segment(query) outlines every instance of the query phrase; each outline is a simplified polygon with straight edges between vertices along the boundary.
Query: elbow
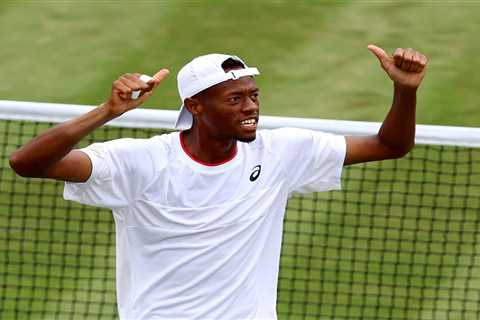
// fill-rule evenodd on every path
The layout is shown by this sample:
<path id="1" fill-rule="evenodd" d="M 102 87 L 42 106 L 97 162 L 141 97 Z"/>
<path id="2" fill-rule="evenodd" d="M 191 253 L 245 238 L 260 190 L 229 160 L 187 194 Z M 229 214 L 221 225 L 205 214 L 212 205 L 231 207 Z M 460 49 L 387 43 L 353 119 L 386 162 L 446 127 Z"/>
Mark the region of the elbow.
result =
<path id="1" fill-rule="evenodd" d="M 25 176 L 24 170 L 22 170 L 21 160 L 20 159 L 16 153 L 15 152 L 11 154 L 9 158 L 9 164 L 12 170 L 16 173 L 21 176 Z"/>
<path id="2" fill-rule="evenodd" d="M 9 164 L 13 171 L 20 176 L 25 177 L 35 177 L 34 173 L 31 167 L 27 165 L 22 157 L 17 154 L 17 152 L 15 152 L 10 155 L 9 160 Z"/>
<path id="3" fill-rule="evenodd" d="M 408 154 L 413 148 L 415 146 L 414 142 L 411 142 L 410 144 L 399 146 L 394 146 L 389 148 L 390 152 L 389 150 L 390 159 L 397 159 L 402 158 Z"/>
<path id="4" fill-rule="evenodd" d="M 380 134 L 377 137 L 377 141 L 379 148 L 383 154 L 384 159 L 396 159 L 401 158 L 405 156 L 412 150 L 415 145 L 415 141 L 414 136 L 405 137 L 401 136 L 393 137 L 385 137 Z"/>

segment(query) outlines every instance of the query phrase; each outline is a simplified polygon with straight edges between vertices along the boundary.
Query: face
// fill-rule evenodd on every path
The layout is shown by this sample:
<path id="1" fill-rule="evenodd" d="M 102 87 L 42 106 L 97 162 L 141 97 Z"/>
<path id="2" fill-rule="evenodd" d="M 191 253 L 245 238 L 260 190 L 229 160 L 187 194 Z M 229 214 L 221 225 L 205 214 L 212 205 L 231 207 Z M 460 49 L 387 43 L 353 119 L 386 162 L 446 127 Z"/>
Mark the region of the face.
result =
<path id="1" fill-rule="evenodd" d="M 195 114 L 197 125 L 202 126 L 202 130 L 207 130 L 214 137 L 225 139 L 235 139 L 244 142 L 249 142 L 255 140 L 259 114 L 259 90 L 253 77 L 243 77 L 236 80 L 229 80 L 216 85 L 199 94 L 197 99 L 199 104 L 199 112 Z"/>

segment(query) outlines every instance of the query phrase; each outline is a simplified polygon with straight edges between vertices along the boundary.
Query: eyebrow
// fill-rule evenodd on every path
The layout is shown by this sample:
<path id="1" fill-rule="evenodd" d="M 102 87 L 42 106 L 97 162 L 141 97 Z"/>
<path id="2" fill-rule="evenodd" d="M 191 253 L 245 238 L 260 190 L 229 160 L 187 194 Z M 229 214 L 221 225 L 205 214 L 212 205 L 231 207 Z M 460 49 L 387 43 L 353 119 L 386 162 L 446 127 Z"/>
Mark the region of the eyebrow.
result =
<path id="1" fill-rule="evenodd" d="M 255 88 L 245 90 L 241 90 L 227 91 L 225 94 L 225 96 L 235 95 L 238 94 L 242 94 L 246 91 L 255 92 L 255 93 L 260 91 L 261 90 L 257 87 L 253 87 Z"/>

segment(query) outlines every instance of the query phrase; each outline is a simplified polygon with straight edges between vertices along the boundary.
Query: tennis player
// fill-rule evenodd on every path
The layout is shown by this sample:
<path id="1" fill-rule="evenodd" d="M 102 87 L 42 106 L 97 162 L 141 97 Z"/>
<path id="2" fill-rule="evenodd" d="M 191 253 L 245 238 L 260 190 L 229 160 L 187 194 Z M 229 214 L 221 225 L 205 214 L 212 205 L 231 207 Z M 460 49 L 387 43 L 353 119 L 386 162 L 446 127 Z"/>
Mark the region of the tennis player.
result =
<path id="1" fill-rule="evenodd" d="M 377 46 L 368 46 L 394 84 L 393 104 L 377 135 L 362 137 L 345 137 L 319 132 L 290 128 L 257 131 L 259 116 L 259 90 L 253 77 L 259 74 L 258 69 L 249 67 L 239 57 L 217 54 L 198 57 L 183 67 L 178 74 L 178 88 L 182 104 L 176 125 L 183 131 L 153 137 L 149 139 L 123 139 L 93 144 L 82 150 L 72 150 L 82 138 L 107 122 L 144 103 L 170 71 L 161 69 L 147 84 L 140 79 L 140 74 L 125 74 L 113 83 L 109 100 L 87 114 L 53 127 L 24 145 L 11 155 L 10 165 L 21 176 L 49 178 L 65 181 L 64 198 L 86 204 L 109 208 L 113 211 L 116 228 L 116 272 L 118 309 L 121 319 L 276 319 L 276 296 L 283 221 L 287 199 L 292 192 L 311 192 L 338 189 L 343 165 L 401 157 L 414 146 L 416 92 L 426 72 L 427 58 L 413 49 L 397 49 L 391 57 Z M 138 99 L 131 98 L 134 91 L 142 91 Z"/>

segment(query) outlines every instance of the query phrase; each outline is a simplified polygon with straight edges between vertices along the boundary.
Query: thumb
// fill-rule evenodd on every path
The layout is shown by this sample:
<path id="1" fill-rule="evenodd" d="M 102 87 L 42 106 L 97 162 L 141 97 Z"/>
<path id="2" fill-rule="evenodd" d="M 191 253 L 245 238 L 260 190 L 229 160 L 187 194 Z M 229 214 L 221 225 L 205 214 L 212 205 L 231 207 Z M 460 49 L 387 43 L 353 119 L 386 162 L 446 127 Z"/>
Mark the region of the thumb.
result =
<path id="1" fill-rule="evenodd" d="M 155 89 L 170 73 L 171 72 L 167 69 L 160 69 L 158 72 L 153 75 L 152 80 L 151 79 L 148 83 L 151 85 L 154 85 L 150 88 L 152 89 Z"/>
<path id="2" fill-rule="evenodd" d="M 153 88 L 155 88 L 169 75 L 170 71 L 167 69 L 161 69 L 155 74 L 153 76 L 151 81 L 153 82 Z"/>
<path id="3" fill-rule="evenodd" d="M 391 57 L 382 49 L 381 48 L 371 44 L 367 46 L 368 50 L 370 50 L 378 59 L 381 65 L 384 67 L 390 62 L 391 62 Z"/>
<path id="4" fill-rule="evenodd" d="M 152 77 L 159 82 L 163 80 L 163 79 L 167 77 L 170 72 L 168 69 L 161 69 Z"/>

